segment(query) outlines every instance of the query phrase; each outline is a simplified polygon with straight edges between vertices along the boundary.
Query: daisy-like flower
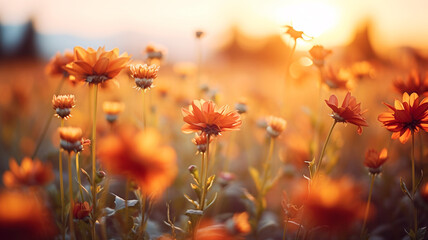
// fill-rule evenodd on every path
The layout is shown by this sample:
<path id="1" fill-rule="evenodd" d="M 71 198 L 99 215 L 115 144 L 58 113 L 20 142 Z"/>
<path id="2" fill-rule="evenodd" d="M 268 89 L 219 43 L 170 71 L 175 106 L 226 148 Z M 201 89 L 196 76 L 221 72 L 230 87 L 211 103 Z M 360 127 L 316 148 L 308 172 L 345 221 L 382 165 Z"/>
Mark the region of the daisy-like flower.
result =
<path id="1" fill-rule="evenodd" d="M 330 96 L 329 100 L 325 100 L 326 104 L 333 110 L 331 117 L 337 122 L 350 123 L 355 125 L 358 127 L 357 131 L 361 136 L 362 132 L 362 126 L 367 127 L 368 125 L 365 118 L 361 115 L 366 111 L 361 111 L 361 103 L 357 103 L 356 98 L 352 96 L 349 91 L 343 101 L 342 105 L 339 108 L 337 96 L 333 95 Z"/>
<path id="2" fill-rule="evenodd" d="M 84 81 L 91 84 L 99 84 L 111 79 L 115 77 L 120 73 L 122 69 L 126 68 L 128 62 L 130 58 L 126 52 L 121 55 L 120 56 L 118 47 L 110 51 L 106 51 L 104 47 L 102 48 L 100 47 L 96 50 L 89 48 L 86 50 L 81 47 L 74 47 L 74 61 L 70 63 L 65 66 L 65 70 L 70 74 L 70 79 L 77 81 Z"/>
<path id="3" fill-rule="evenodd" d="M 197 147 L 198 152 L 203 153 L 206 151 L 207 147 L 208 139 L 206 134 L 204 133 L 200 134 L 196 133 L 194 139 L 193 137 L 192 141 Z M 211 143 L 213 139 L 211 137 L 210 141 Z"/>
<path id="4" fill-rule="evenodd" d="M 121 102 L 111 101 L 107 101 L 103 103 L 103 110 L 105 114 L 106 119 L 109 123 L 113 123 L 117 120 L 118 116 L 124 109 L 124 104 Z"/>
<path id="5" fill-rule="evenodd" d="M 287 122 L 282 118 L 278 117 L 270 116 L 267 120 L 267 125 L 266 130 L 269 136 L 273 138 L 275 138 L 277 137 L 285 130 Z"/>
<path id="6" fill-rule="evenodd" d="M 388 153 L 386 148 L 383 148 L 380 153 L 374 149 L 370 149 L 366 152 L 364 164 L 369 170 L 370 174 L 379 174 L 381 171 L 381 166 L 385 163 L 388 158 Z"/>
<path id="7" fill-rule="evenodd" d="M 304 32 L 302 31 L 298 31 L 291 26 L 289 25 L 284 26 L 288 29 L 286 31 L 285 33 L 287 34 L 296 41 L 299 38 L 303 39 L 303 36 Z"/>
<path id="8" fill-rule="evenodd" d="M 60 76 L 68 77 L 68 73 L 64 68 L 67 64 L 71 63 L 74 59 L 74 55 L 73 52 L 66 51 L 63 56 L 62 54 L 58 52 L 50 61 L 47 65 L 45 69 L 46 74 L 47 74 L 53 77 Z"/>
<path id="9" fill-rule="evenodd" d="M 152 44 L 148 44 L 145 49 L 145 52 L 147 55 L 148 60 L 151 62 L 154 60 L 156 60 L 156 62 L 159 62 L 164 58 L 165 52 L 166 51 L 161 48 L 163 47 L 159 47 Z"/>
<path id="10" fill-rule="evenodd" d="M 73 218 L 76 219 L 84 219 L 84 218 L 88 217 L 92 210 L 92 208 L 89 204 L 89 203 L 85 201 L 86 202 L 78 202 L 74 203 L 73 210 Z"/>
<path id="11" fill-rule="evenodd" d="M 73 151 L 77 153 L 82 151 L 84 146 L 90 144 L 90 140 L 82 138 L 82 132 L 81 128 L 73 127 L 61 127 L 60 129 L 59 127 L 60 141 L 60 147 L 69 152 L 70 153 Z"/>
<path id="12" fill-rule="evenodd" d="M 149 66 L 147 64 L 141 65 L 143 64 L 139 64 L 137 65 L 132 65 L 130 66 L 131 76 L 135 81 L 137 90 L 143 89 L 145 91 L 150 88 L 154 87 L 153 82 L 153 80 L 157 78 L 157 74 L 160 67 L 153 64 Z"/>
<path id="13" fill-rule="evenodd" d="M 340 89 L 347 90 L 348 88 L 348 79 L 344 78 L 343 74 L 340 73 L 342 72 L 337 72 L 332 69 L 334 68 L 329 67 L 326 69 L 326 73 L 324 78 L 323 79 L 325 84 L 331 89 Z"/>
<path id="14" fill-rule="evenodd" d="M 397 91 L 401 94 L 406 93 L 404 92 L 411 93 L 415 92 L 419 95 L 423 95 L 428 96 L 428 74 L 425 75 L 425 77 L 421 77 L 423 76 L 415 70 L 412 70 L 407 77 L 407 81 L 401 78 L 399 78 L 395 81 L 394 82 L 394 86 Z"/>
<path id="15" fill-rule="evenodd" d="M 111 173 L 128 177 L 134 180 L 140 186 L 143 193 L 154 196 L 160 196 L 163 192 L 174 180 L 177 173 L 176 156 L 174 149 L 161 143 L 161 138 L 159 133 L 153 129 L 149 129 L 142 131 L 136 131 L 134 128 L 129 127 L 119 129 L 116 134 L 111 134 L 103 138 L 99 142 L 99 147 L 97 155 L 103 164 Z"/>
<path id="16" fill-rule="evenodd" d="M 383 124 L 385 128 L 393 133 L 391 137 L 393 139 L 399 139 L 401 143 L 407 142 L 412 132 L 419 132 L 420 128 L 426 132 L 428 131 L 428 98 L 419 97 L 417 93 L 412 93 L 409 97 L 409 93 L 404 93 L 401 101 L 395 100 L 394 106 L 384 103 L 388 108 L 393 111 L 383 113 L 378 116 L 378 120 Z"/>
<path id="17" fill-rule="evenodd" d="M 38 159 L 33 160 L 27 157 L 22 160 L 20 167 L 14 158 L 10 159 L 9 163 L 10 169 L 3 174 L 3 183 L 6 187 L 10 188 L 28 186 L 43 186 L 49 183 L 54 179 L 54 175 L 50 164 L 44 164 Z"/>
<path id="18" fill-rule="evenodd" d="M 67 119 L 71 117 L 71 110 L 75 105 L 75 99 L 74 95 L 61 95 L 55 96 L 54 94 L 52 101 L 53 108 L 56 112 L 55 116 L 59 118 Z"/>
<path id="19" fill-rule="evenodd" d="M 190 109 L 182 108 L 183 119 L 186 123 L 182 128 L 183 133 L 199 132 L 206 133 L 204 134 L 215 136 L 219 135 L 221 132 L 228 131 L 239 130 L 242 123 L 240 115 L 235 111 L 230 111 L 228 106 L 226 105 L 217 110 L 215 103 L 211 101 L 207 101 L 200 99 L 202 100 L 194 100 L 189 108 Z"/>
<path id="20" fill-rule="evenodd" d="M 314 45 L 309 51 L 310 55 L 312 56 L 314 65 L 320 67 L 324 66 L 325 58 L 332 53 L 332 51 L 328 49 L 325 49 L 323 46 L 319 45 Z"/>

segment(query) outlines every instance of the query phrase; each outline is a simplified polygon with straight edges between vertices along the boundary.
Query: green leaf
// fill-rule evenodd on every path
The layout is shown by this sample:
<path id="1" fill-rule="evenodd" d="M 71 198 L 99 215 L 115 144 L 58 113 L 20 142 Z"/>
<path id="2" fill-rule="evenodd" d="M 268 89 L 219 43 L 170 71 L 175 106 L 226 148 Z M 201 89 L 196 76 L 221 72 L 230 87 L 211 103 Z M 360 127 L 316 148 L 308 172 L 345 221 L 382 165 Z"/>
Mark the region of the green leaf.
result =
<path id="1" fill-rule="evenodd" d="M 413 200 L 413 199 L 410 192 L 407 187 L 405 183 L 401 177 L 400 180 L 400 185 L 403 192 L 404 193 L 412 200 Z"/>
<path id="2" fill-rule="evenodd" d="M 88 173 L 82 168 L 80 168 L 81 172 L 86 176 L 88 182 L 91 183 L 92 182 L 90 177 Z"/>
<path id="3" fill-rule="evenodd" d="M 200 187 L 192 183 L 190 183 L 191 188 L 193 189 L 199 199 L 201 198 L 201 189 L 199 188 Z"/>
<path id="4" fill-rule="evenodd" d="M 199 203 L 191 199 L 187 194 L 183 194 L 186 199 L 196 207 L 194 208 L 199 208 Z"/>
<path id="5" fill-rule="evenodd" d="M 254 167 L 249 167 L 249 171 L 252 178 L 256 186 L 256 188 L 259 192 L 261 190 L 260 177 L 260 175 L 257 169 L 253 168 Z"/>
<path id="6" fill-rule="evenodd" d="M 215 179 L 215 175 L 210 176 L 207 180 L 206 185 L 206 189 L 207 191 L 211 188 L 213 184 Z"/>

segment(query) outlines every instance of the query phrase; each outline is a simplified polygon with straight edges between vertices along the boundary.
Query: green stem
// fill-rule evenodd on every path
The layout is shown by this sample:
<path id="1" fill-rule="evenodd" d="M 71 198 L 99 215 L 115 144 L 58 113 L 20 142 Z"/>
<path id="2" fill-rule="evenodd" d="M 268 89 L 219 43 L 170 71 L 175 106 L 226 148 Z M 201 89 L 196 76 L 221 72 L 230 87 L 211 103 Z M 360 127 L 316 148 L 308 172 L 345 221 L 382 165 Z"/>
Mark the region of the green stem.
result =
<path id="1" fill-rule="evenodd" d="M 326 140 L 324 144 L 318 160 L 318 162 L 315 171 L 314 177 L 316 177 L 318 174 L 320 170 L 321 165 L 322 167 L 322 162 L 325 151 L 333 130 L 337 122 L 336 120 L 335 120 L 332 125 L 327 136 Z"/>
<path id="2" fill-rule="evenodd" d="M 362 239 L 365 231 L 368 216 L 369 212 L 371 199 L 373 190 L 374 182 L 376 175 L 374 174 L 370 174 L 371 176 L 370 186 L 369 191 L 368 200 L 367 200 L 365 212 L 363 224 L 361 232 L 361 237 Z"/>
<path id="3" fill-rule="evenodd" d="M 412 138 L 411 157 L 412 175 L 412 198 L 413 202 L 414 218 L 414 231 L 416 235 L 417 233 L 418 228 L 417 215 L 417 209 L 415 203 L 415 196 L 417 189 L 415 178 L 415 155 L 414 145 L 415 147 L 414 138 L 414 132 L 412 129 L 411 134 Z"/>
<path id="4" fill-rule="evenodd" d="M 64 212 L 64 208 L 65 204 L 64 197 L 64 185 L 63 178 L 62 153 L 62 149 L 60 146 L 59 153 L 59 167 L 60 181 L 61 207 L 61 222 L 63 227 L 62 231 L 63 239 L 65 239 L 65 229 Z M 64 120 L 62 117 L 61 120 L 60 126 L 63 127 L 64 125 Z"/>
<path id="5" fill-rule="evenodd" d="M 96 232 L 95 228 L 96 224 L 96 218 L 97 206 L 96 208 L 97 200 L 96 193 L 97 189 L 96 184 L 96 126 L 97 102 L 98 84 L 92 84 L 94 101 L 93 99 L 93 105 L 92 132 L 91 150 L 92 162 L 92 205 L 93 209 L 92 222 L 92 240 L 96 240 Z"/>
<path id="6" fill-rule="evenodd" d="M 205 207 L 205 200 L 207 192 L 206 185 L 207 180 L 208 176 L 208 171 L 209 157 L 209 153 L 210 147 L 209 149 L 210 143 L 210 136 L 208 133 L 207 137 L 207 141 L 206 158 L 206 165 L 201 167 L 205 169 L 204 172 L 205 172 L 202 184 L 203 190 L 202 188 L 202 193 L 200 209 L 201 210 L 203 211 Z M 204 162 L 205 161 L 201 162 L 204 163 Z"/>
<path id="7" fill-rule="evenodd" d="M 79 159 L 80 153 L 77 153 L 75 158 L 76 170 L 77 177 L 79 185 L 79 190 L 82 203 L 84 202 L 84 198 L 83 193 L 81 180 L 80 173 L 80 168 Z"/>
<path id="8" fill-rule="evenodd" d="M 69 184 L 69 197 L 70 201 L 69 214 L 69 219 L 70 235 L 71 239 L 74 239 L 74 233 L 73 214 L 73 209 L 74 201 L 73 197 L 72 178 L 72 170 L 71 161 L 72 161 L 71 157 L 71 153 L 69 153 L 68 162 L 68 172 L 69 178 L 68 176 Z"/>
<path id="9" fill-rule="evenodd" d="M 201 156 L 201 173 L 200 180 L 201 188 L 204 189 L 205 189 L 205 180 L 204 182 L 205 176 L 205 153 L 202 153 Z M 199 206 L 200 210 L 203 210 L 202 204 Z M 202 202 L 202 195 L 201 197 L 200 202 L 201 204 Z"/>

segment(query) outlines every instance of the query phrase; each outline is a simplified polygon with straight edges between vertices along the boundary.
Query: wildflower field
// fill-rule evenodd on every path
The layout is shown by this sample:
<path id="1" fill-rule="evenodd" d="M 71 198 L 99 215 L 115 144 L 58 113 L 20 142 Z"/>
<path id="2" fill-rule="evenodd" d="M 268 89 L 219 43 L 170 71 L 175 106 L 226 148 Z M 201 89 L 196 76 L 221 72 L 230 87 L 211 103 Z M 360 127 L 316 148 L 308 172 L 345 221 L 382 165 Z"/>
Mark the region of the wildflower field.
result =
<path id="1" fill-rule="evenodd" d="M 71 49 L 60 49 L 45 60 L 31 43 L 31 35 L 24 35 L 20 52 L 0 51 L 0 188 L 0 239 L 84 239 L 205 240 L 246 239 L 250 240 L 279 239 L 428 239 L 428 182 L 425 176 L 428 157 L 428 64 L 427 45 L 416 48 L 389 48 L 389 54 L 381 54 L 372 43 L 368 23 L 355 32 L 350 41 L 337 45 L 327 43 L 321 35 L 314 36 L 291 23 L 277 25 L 278 34 L 260 40 L 247 36 L 237 28 L 231 30 L 228 43 L 208 54 L 210 27 L 193 29 L 189 37 L 194 54 L 189 62 L 168 56 L 176 50 L 167 44 L 158 44 L 148 37 L 136 53 L 124 47 L 110 47 L 112 42 L 96 45 L 76 41 Z"/>

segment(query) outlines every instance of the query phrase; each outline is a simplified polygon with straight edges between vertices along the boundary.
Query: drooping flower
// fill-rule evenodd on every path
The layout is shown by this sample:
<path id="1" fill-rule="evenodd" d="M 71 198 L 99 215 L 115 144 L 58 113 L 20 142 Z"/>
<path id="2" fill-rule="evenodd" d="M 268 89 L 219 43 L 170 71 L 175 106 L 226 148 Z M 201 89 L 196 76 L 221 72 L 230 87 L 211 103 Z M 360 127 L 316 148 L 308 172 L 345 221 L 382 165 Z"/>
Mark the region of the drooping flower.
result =
<path id="1" fill-rule="evenodd" d="M 352 96 L 349 91 L 343 101 L 342 105 L 339 108 L 337 96 L 331 95 L 328 101 L 325 99 L 326 104 L 333 110 L 331 117 L 337 122 L 350 123 L 355 125 L 359 128 L 357 130 L 358 134 L 362 134 L 362 126 L 369 126 L 365 119 L 362 115 L 366 111 L 361 111 L 361 103 L 357 103 L 356 98 Z"/>
<path id="2" fill-rule="evenodd" d="M 71 117 L 71 110 L 75 105 L 75 99 L 74 95 L 61 95 L 55 96 L 54 94 L 52 101 L 53 108 L 56 112 L 55 116 L 59 118 L 67 119 Z"/>
<path id="3" fill-rule="evenodd" d="M 273 138 L 275 138 L 277 137 L 285 130 L 287 122 L 282 118 L 278 117 L 271 116 L 267 118 L 267 125 L 266 130 L 269 136 Z"/>
<path id="4" fill-rule="evenodd" d="M 160 67 L 153 64 L 149 66 L 147 64 L 141 65 L 143 64 L 139 64 L 137 65 L 132 65 L 130 66 L 131 76 L 135 81 L 137 90 L 143 89 L 145 91 L 150 88 L 154 86 L 153 84 L 153 80 L 157 78 L 157 74 Z"/>
<path id="5" fill-rule="evenodd" d="M 21 239 L 34 239 L 38 240 L 53 239 L 56 233 L 56 225 L 48 209 L 43 205 L 43 201 L 38 200 L 33 194 L 15 191 L 4 191 L 0 193 L 0 235 L 2 239 L 18 240 Z"/>
<path id="6" fill-rule="evenodd" d="M 370 174 L 379 174 L 381 171 L 381 166 L 385 163 L 388 158 L 388 153 L 386 148 L 383 148 L 379 154 L 375 149 L 370 149 L 366 152 L 364 164 L 369 170 Z"/>
<path id="7" fill-rule="evenodd" d="M 338 231 L 344 231 L 354 223 L 363 218 L 364 203 L 359 197 L 361 194 L 360 189 L 353 184 L 349 179 L 345 178 L 335 180 L 324 177 L 322 177 L 312 184 L 311 190 L 308 193 L 306 201 L 304 203 L 305 217 L 311 226 L 328 226 L 330 229 Z"/>
<path id="8" fill-rule="evenodd" d="M 92 210 L 92 208 L 89 204 L 89 203 L 85 201 L 86 202 L 75 202 L 73 208 L 73 218 L 76 219 L 83 219 L 86 217 L 88 217 Z"/>
<path id="9" fill-rule="evenodd" d="M 6 187 L 10 188 L 28 186 L 43 186 L 51 182 L 54 178 L 51 164 L 44 164 L 38 159 L 32 160 L 31 158 L 25 157 L 22 161 L 20 167 L 14 158 L 10 159 L 9 162 L 10 170 L 6 171 L 3 175 L 3 183 Z"/>
<path id="10" fill-rule="evenodd" d="M 423 95 L 428 96 L 428 74 L 426 74 L 424 78 L 417 70 L 412 70 L 407 77 L 407 81 L 401 78 L 397 78 L 397 79 L 398 80 L 394 81 L 394 86 L 397 91 L 401 94 L 406 93 L 404 92 L 411 93 L 415 92 L 419 95 Z"/>
<path id="11" fill-rule="evenodd" d="M 82 132 L 81 128 L 73 127 L 61 127 L 60 129 L 59 127 L 60 140 L 60 144 L 61 148 L 70 153 L 74 151 L 75 152 L 81 152 L 83 149 L 84 145 L 88 145 L 90 144 L 90 140 L 82 138 Z"/>
<path id="12" fill-rule="evenodd" d="M 106 51 L 104 47 L 102 48 L 100 47 L 96 50 L 89 48 L 86 50 L 81 47 L 74 47 L 74 61 L 70 63 L 65 66 L 65 70 L 70 74 L 70 79 L 78 81 L 84 81 L 91 84 L 99 84 L 111 79 L 115 77 L 120 73 L 122 69 L 126 68 L 128 62 L 130 58 L 125 52 L 120 56 L 118 47 L 110 51 Z"/>
<path id="13" fill-rule="evenodd" d="M 428 131 L 428 98 L 419 97 L 417 93 L 412 93 L 409 97 L 409 93 L 404 93 L 402 100 L 403 101 L 395 100 L 394 106 L 384 103 L 391 111 L 382 113 L 378 116 L 378 120 L 383 124 L 385 128 L 393 133 L 391 137 L 393 139 L 399 139 L 401 143 L 407 142 L 412 132 L 419 132 L 420 128 L 426 132 Z"/>
<path id="14" fill-rule="evenodd" d="M 182 108 L 183 119 L 186 123 L 182 128 L 183 133 L 200 132 L 214 136 L 218 135 L 222 132 L 227 131 L 239 130 L 242 123 L 240 115 L 235 111 L 230 111 L 228 106 L 226 105 L 218 109 L 217 109 L 215 104 L 211 101 L 206 101 L 202 100 L 194 100 L 189 108 L 190 109 Z"/>
<path id="15" fill-rule="evenodd" d="M 122 102 L 112 101 L 105 101 L 103 104 L 103 111 L 105 114 L 106 119 L 109 123 L 113 123 L 117 120 L 118 116 L 124 109 L 124 105 Z"/>
<path id="16" fill-rule="evenodd" d="M 310 55 L 312 56 L 313 62 L 316 66 L 320 67 L 324 66 L 325 60 L 326 57 L 332 53 L 332 51 L 328 49 L 325 49 L 323 46 L 319 45 L 314 45 L 309 51 Z"/>
<path id="17" fill-rule="evenodd" d="M 67 51 L 66 51 L 63 56 L 62 54 L 58 52 L 55 56 L 51 58 L 50 62 L 47 65 L 45 69 L 46 74 L 47 74 L 53 77 L 60 76 L 68 77 L 68 73 L 64 68 L 67 64 L 71 63 L 74 59 L 74 55 L 73 52 Z"/>
<path id="18" fill-rule="evenodd" d="M 140 186 L 143 193 L 155 196 L 159 196 L 173 181 L 177 173 L 176 157 L 176 153 L 171 147 L 161 144 L 161 138 L 158 132 L 152 129 L 148 129 L 144 131 L 139 131 L 129 127 L 125 127 L 118 130 L 116 134 L 111 134 L 105 137 L 100 140 L 97 155 L 102 163 L 111 173 L 129 177 L 135 181 Z"/>

